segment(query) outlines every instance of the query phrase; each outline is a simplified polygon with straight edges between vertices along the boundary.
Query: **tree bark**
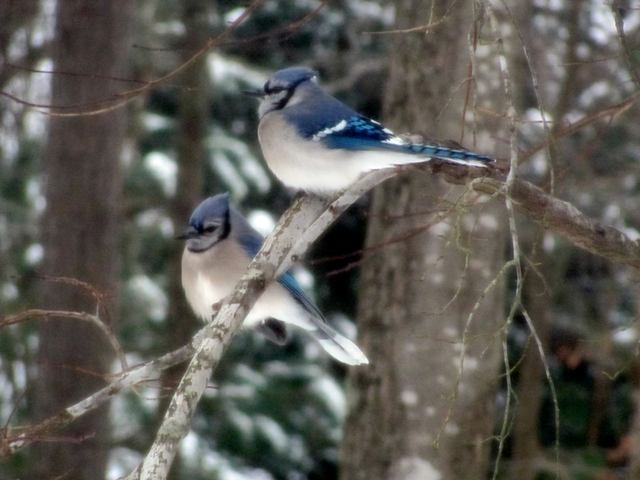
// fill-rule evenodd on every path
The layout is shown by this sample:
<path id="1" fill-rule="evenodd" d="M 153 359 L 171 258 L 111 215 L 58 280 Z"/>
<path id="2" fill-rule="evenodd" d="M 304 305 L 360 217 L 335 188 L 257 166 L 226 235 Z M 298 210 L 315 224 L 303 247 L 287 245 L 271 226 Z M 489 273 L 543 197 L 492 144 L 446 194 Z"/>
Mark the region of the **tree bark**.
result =
<path id="1" fill-rule="evenodd" d="M 87 282 L 103 295 L 97 311 L 103 321 L 113 324 L 116 316 L 116 284 L 118 268 L 119 201 L 121 190 L 120 158 L 126 123 L 126 110 L 120 109 L 111 112 L 92 116 L 51 117 L 45 159 L 46 210 L 41 224 L 45 254 L 43 272 L 48 275 L 69 277 Z M 57 2 L 56 25 L 53 56 L 56 71 L 78 73 L 82 76 L 71 76 L 60 73 L 52 76 L 52 104 L 56 106 L 87 104 L 116 91 L 121 85 L 100 76 L 125 76 L 125 71 L 132 6 L 129 1 L 93 2 L 82 0 Z M 106 338 L 93 326 L 67 319 L 52 318 L 39 324 L 38 372 L 33 384 L 35 417 L 42 418 L 51 415 L 70 403 L 86 396 L 106 382 L 101 376 L 109 371 L 113 353 Z M 104 477 L 109 445 L 108 409 L 104 407 L 86 416 L 55 438 L 45 438 L 35 449 L 29 478 L 55 478 L 62 475 L 78 479 L 95 479 Z M 41 301 L 46 308 L 96 312 L 96 299 L 86 291 L 72 285 L 43 281 Z"/>
<path id="2" fill-rule="evenodd" d="M 446 203 L 463 199 L 463 188 L 447 186 L 430 176 L 414 174 L 393 180 L 376 190 L 373 198 L 366 247 L 384 244 L 384 249 L 367 257 L 363 265 L 358 317 L 359 342 L 372 360 L 371 368 L 353 369 L 350 377 L 355 399 L 348 417 L 342 452 L 342 480 L 375 479 L 481 479 L 487 472 L 494 414 L 499 354 L 496 332 L 503 318 L 501 281 L 485 292 L 503 264 L 503 211 L 497 201 L 468 211 L 455 210 L 447 219 L 427 217 L 424 211 L 447 208 Z M 469 8 L 446 1 L 408 0 L 396 3 L 398 29 L 429 22 L 421 19 L 433 12 L 432 23 L 447 17 L 431 34 L 399 34 L 392 51 L 385 106 L 385 122 L 398 131 L 400 127 L 454 135 L 459 128 L 465 89 L 455 90 L 467 74 L 465 27 L 472 26 Z M 459 378 L 461 349 L 466 350 L 464 374 Z M 447 101 L 452 100 L 446 112 L 438 117 Z M 408 239 L 387 245 L 391 239 L 404 237 Z M 468 330 L 464 328 L 472 311 L 473 319 Z"/>

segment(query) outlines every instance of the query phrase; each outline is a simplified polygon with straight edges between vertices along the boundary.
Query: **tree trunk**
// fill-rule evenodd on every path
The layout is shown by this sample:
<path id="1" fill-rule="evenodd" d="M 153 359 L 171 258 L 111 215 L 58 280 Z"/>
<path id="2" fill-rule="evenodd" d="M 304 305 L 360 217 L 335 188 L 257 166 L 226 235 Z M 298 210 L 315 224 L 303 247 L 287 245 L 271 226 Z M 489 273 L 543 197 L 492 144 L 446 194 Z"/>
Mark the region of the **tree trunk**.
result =
<path id="1" fill-rule="evenodd" d="M 103 321 L 113 324 L 115 320 L 118 264 L 119 202 L 121 187 L 120 157 L 126 124 L 126 110 L 120 109 L 98 115 L 71 117 L 51 117 L 45 159 L 46 210 L 43 216 L 44 274 L 70 277 L 89 283 L 104 296 L 98 311 Z M 122 89 L 122 85 L 99 76 L 125 76 L 132 3 L 125 0 L 107 2 L 73 1 L 57 2 L 56 25 L 53 55 L 56 71 L 78 73 L 85 76 L 71 76 L 60 73 L 52 76 L 52 104 L 57 106 L 85 104 Z M 33 386 L 35 417 L 44 418 L 106 384 L 101 375 L 109 372 L 114 355 L 105 337 L 89 323 L 51 317 L 39 326 L 38 374 Z M 30 475 L 35 479 L 63 477 L 92 480 L 104 477 L 109 445 L 108 408 L 102 408 L 80 420 L 54 438 L 45 438 L 35 450 Z M 96 301 L 86 290 L 69 284 L 44 281 L 40 295 L 44 308 L 96 312 Z"/>
<path id="2" fill-rule="evenodd" d="M 492 434 L 500 353 L 496 334 L 504 317 L 501 281 L 483 296 L 483 292 L 503 265 L 503 210 L 495 201 L 466 211 L 456 207 L 446 219 L 434 217 L 433 209 L 443 211 L 463 198 L 464 188 L 447 186 L 437 180 L 414 171 L 377 189 L 374 195 L 366 243 L 369 250 L 384 243 L 382 250 L 373 250 L 363 264 L 358 319 L 360 343 L 371 359 L 372 367 L 353 369 L 350 377 L 355 397 L 347 423 L 342 452 L 342 479 L 479 479 L 487 473 Z M 465 89 L 456 90 L 467 74 L 465 33 L 473 21 L 467 7 L 447 1 L 408 0 L 397 3 L 397 29 L 429 23 L 421 18 L 433 13 L 432 21 L 448 18 L 430 34 L 415 33 L 399 35 L 392 51 L 389 80 L 386 91 L 385 118 L 388 126 L 427 131 L 454 135 L 459 128 Z M 465 365 L 463 377 L 458 376 L 463 335 L 465 339 Z M 467 319 L 477 306 L 469 330 L 464 334 Z M 452 99 L 446 111 L 441 112 L 448 99 Z M 387 244 L 397 237 L 405 240 Z"/>

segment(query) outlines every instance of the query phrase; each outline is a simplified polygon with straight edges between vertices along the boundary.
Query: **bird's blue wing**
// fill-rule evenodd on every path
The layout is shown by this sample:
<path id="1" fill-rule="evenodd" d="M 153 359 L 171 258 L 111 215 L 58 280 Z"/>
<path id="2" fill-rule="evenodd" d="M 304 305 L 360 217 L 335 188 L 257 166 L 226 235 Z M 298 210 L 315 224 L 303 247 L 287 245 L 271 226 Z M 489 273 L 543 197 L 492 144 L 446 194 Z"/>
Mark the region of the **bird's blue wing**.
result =
<path id="1" fill-rule="evenodd" d="M 325 319 L 318 308 L 304 292 L 294 277 L 290 272 L 286 272 L 276 280 L 290 293 L 293 298 L 305 308 L 311 314 L 321 319 Z M 259 234 L 252 232 L 238 236 L 238 242 L 250 258 L 254 258 L 262 246 L 263 240 Z"/>
<path id="2" fill-rule="evenodd" d="M 312 139 L 321 142 L 329 148 L 336 148 L 354 150 L 363 150 L 375 148 L 396 148 L 400 145 L 406 145 L 408 144 L 398 137 L 390 130 L 386 128 L 377 122 L 360 115 L 355 115 L 343 119 L 318 131 L 313 135 Z"/>
<path id="3" fill-rule="evenodd" d="M 358 150 L 387 150 L 411 154 L 429 156 L 456 161 L 474 163 L 490 163 L 495 160 L 490 157 L 461 148 L 453 148 L 436 144 L 416 144 L 405 141 L 379 123 L 360 115 L 355 115 L 323 129 L 318 131 L 311 139 L 321 142 L 326 146 L 333 149 Z"/>

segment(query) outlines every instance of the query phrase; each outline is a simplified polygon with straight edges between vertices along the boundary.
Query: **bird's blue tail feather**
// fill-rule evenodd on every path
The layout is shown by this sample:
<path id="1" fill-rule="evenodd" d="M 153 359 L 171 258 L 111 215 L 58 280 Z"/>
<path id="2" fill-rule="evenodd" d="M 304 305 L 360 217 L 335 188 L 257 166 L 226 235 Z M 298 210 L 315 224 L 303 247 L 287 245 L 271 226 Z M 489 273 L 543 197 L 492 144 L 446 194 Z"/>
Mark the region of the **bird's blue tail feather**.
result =
<path id="1" fill-rule="evenodd" d="M 406 149 L 412 153 L 425 155 L 445 160 L 449 160 L 460 161 L 458 163 L 465 163 L 465 161 L 472 161 L 484 163 L 492 163 L 496 160 L 488 156 L 461 149 L 457 149 L 435 145 L 415 144 L 406 144 Z"/>

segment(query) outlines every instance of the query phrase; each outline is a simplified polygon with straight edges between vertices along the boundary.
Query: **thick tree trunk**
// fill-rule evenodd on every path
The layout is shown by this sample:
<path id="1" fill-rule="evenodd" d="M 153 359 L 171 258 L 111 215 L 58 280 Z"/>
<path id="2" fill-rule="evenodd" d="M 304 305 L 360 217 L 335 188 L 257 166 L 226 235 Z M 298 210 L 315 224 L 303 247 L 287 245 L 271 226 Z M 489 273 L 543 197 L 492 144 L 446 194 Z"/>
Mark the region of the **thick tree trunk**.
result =
<path id="1" fill-rule="evenodd" d="M 342 452 L 342 478 L 346 480 L 369 479 L 479 479 L 486 474 L 489 459 L 500 354 L 498 328 L 504 317 L 502 282 L 483 294 L 503 263 L 504 238 L 502 229 L 504 213 L 495 201 L 466 211 L 456 208 L 445 220 L 427 212 L 446 209 L 463 197 L 463 190 L 414 171 L 377 189 L 373 198 L 367 241 L 368 248 L 385 243 L 381 251 L 373 251 L 364 263 L 358 321 L 360 334 L 359 341 L 373 363 L 370 368 L 352 369 L 351 379 L 355 400 L 348 418 Z M 453 136 L 459 129 L 464 91 L 455 89 L 467 75 L 466 34 L 472 20 L 467 7 L 447 1 L 407 0 L 397 3 L 398 29 L 429 22 L 423 19 L 433 13 L 432 21 L 437 22 L 446 14 L 447 19 L 430 34 L 399 34 L 391 58 L 390 77 L 386 92 L 386 123 L 401 132 L 403 127 L 419 132 L 423 130 Z M 458 377 L 463 334 L 465 338 L 465 365 L 463 377 Z M 473 311 L 473 321 L 465 335 L 465 324 Z M 387 244 L 392 239 L 405 237 L 403 241 Z M 443 114 L 443 106 L 451 99 L 450 105 Z"/>
<path id="2" fill-rule="evenodd" d="M 126 110 L 120 109 L 105 114 L 74 117 L 51 117 L 45 160 L 46 211 L 43 216 L 43 241 L 45 252 L 43 271 L 46 275 L 71 277 L 86 282 L 105 295 L 99 313 L 102 319 L 113 324 L 116 313 L 116 286 L 118 266 L 119 201 L 121 189 L 120 157 L 126 124 Z M 132 4 L 125 0 L 106 2 L 71 0 L 57 3 L 56 28 L 53 55 L 56 71 L 79 73 L 85 76 L 52 75 L 52 104 L 58 106 L 88 103 L 121 89 L 122 85 L 99 76 L 125 76 L 125 72 Z M 52 318 L 39 325 L 38 375 L 34 383 L 34 405 L 36 418 L 45 417 L 94 391 L 106 382 L 100 377 L 109 371 L 113 353 L 107 341 L 95 327 L 83 322 Z M 108 409 L 102 408 L 78 421 L 54 439 L 46 439 L 36 448 L 31 479 L 63 477 L 92 480 L 103 478 L 107 459 L 109 434 Z M 96 302 L 88 292 L 75 286 L 44 281 L 41 302 L 45 308 L 95 312 Z"/>

